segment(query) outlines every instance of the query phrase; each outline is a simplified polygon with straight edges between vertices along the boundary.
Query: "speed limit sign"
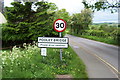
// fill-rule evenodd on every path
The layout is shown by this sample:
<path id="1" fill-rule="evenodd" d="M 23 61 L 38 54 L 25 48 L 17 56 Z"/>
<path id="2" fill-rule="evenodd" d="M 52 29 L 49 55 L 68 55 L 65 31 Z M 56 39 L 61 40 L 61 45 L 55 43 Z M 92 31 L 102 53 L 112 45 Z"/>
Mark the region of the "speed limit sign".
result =
<path id="1" fill-rule="evenodd" d="M 54 23 L 53 27 L 54 25 L 54 30 L 58 32 L 63 32 L 66 28 L 66 22 L 62 19 L 58 19 L 57 20 L 56 19 Z"/>
<path id="2" fill-rule="evenodd" d="M 57 19 L 56 21 L 55 19 L 53 26 L 55 31 L 59 32 L 59 37 L 62 37 L 62 33 L 66 28 L 66 22 L 62 19 Z M 62 49 L 60 49 L 60 59 L 62 62 Z"/>

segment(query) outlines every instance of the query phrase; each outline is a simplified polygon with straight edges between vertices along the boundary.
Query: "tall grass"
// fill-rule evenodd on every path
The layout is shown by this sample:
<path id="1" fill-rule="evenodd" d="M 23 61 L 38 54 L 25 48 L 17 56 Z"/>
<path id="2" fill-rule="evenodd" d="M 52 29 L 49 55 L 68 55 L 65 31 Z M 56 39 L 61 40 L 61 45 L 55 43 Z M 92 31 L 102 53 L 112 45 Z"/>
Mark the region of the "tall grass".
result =
<path id="1" fill-rule="evenodd" d="M 70 47 L 67 49 L 63 49 L 63 59 L 64 60 L 60 61 L 59 54 L 59 49 L 47 49 L 47 56 L 43 58 L 40 54 L 40 48 L 34 45 L 30 46 L 30 45 L 28 46 L 24 45 L 25 49 L 17 48 L 15 47 L 11 50 L 13 51 L 3 51 L 1 56 L 2 58 L 2 74 L 3 78 L 55 78 L 56 75 L 61 74 L 68 74 L 72 75 L 73 78 L 88 78 L 86 71 L 85 66 L 78 56 L 76 54 Z"/>

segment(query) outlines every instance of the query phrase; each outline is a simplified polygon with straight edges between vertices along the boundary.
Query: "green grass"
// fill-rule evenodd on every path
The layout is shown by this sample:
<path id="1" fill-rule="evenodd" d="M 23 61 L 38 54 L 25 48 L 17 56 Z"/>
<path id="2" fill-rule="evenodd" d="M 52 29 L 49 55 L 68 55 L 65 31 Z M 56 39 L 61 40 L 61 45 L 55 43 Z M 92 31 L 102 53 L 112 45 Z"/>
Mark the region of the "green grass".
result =
<path id="1" fill-rule="evenodd" d="M 12 53 L 5 51 L 2 52 L 2 77 L 5 78 L 55 78 L 56 75 L 63 74 L 67 74 L 72 75 L 73 78 L 88 78 L 85 67 L 84 63 L 83 63 L 77 55 L 72 49 L 70 46 L 68 49 L 63 49 L 63 59 L 64 60 L 60 61 L 59 56 L 59 49 L 53 49 L 51 48 L 47 49 L 47 56 L 43 58 L 40 54 L 40 48 L 34 45 L 30 46 L 29 44 L 29 46 L 25 47 L 25 49 L 16 48 L 14 47 L 12 51 Z"/>
<path id="2" fill-rule="evenodd" d="M 72 35 L 80 37 L 89 39 L 101 42 L 114 45 L 120 46 L 119 45 L 118 41 L 113 39 L 114 38 L 106 38 L 94 36 L 83 35 L 71 34 Z"/>
<path id="3" fill-rule="evenodd" d="M 7 51 L 5 52 L 10 52 L 10 49 L 5 49 L 0 51 L 4 52 Z"/>
<path id="4" fill-rule="evenodd" d="M 87 38 L 93 40 L 99 41 L 102 42 L 109 44 L 116 45 L 118 45 L 118 41 L 114 40 L 115 39 L 105 38 L 95 36 L 91 36 L 83 35 L 85 36 L 81 36 L 79 37 Z"/>

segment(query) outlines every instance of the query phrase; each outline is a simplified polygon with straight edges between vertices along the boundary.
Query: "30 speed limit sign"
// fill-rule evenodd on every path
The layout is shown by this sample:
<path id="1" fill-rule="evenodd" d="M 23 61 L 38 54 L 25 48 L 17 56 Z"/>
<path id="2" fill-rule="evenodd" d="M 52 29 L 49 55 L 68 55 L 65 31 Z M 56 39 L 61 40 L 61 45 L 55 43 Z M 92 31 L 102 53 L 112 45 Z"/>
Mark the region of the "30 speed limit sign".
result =
<path id="1" fill-rule="evenodd" d="M 54 23 L 53 27 L 54 25 L 54 30 L 58 32 L 63 32 L 66 28 L 66 22 L 62 19 L 58 19 L 57 20 L 56 19 Z"/>

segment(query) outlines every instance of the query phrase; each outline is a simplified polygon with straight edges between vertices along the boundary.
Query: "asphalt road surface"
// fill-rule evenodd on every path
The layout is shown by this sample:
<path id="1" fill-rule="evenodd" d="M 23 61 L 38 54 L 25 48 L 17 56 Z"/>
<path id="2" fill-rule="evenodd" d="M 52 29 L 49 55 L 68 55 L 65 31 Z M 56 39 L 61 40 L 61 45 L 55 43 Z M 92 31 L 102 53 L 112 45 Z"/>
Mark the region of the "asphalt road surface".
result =
<path id="1" fill-rule="evenodd" d="M 111 45 L 100 42 L 99 42 L 92 40 L 87 39 L 74 36 L 66 34 L 68 35 L 64 36 L 69 38 L 69 44 L 74 50 L 83 61 L 86 66 L 86 69 L 88 73 L 89 78 L 118 78 L 118 72 L 119 74 L 118 69 L 118 47 L 116 46 Z"/>

